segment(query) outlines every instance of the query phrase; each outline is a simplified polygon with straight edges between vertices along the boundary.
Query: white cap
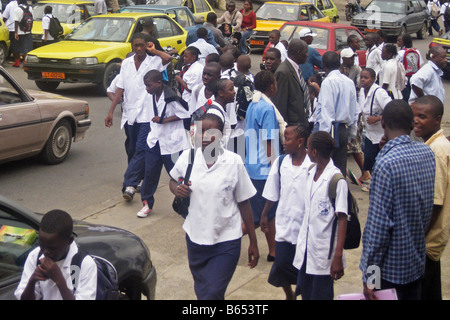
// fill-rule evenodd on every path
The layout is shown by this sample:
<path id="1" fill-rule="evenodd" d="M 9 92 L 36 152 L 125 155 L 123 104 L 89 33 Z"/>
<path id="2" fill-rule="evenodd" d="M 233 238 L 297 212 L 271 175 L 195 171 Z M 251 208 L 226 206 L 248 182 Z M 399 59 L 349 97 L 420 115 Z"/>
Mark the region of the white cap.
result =
<path id="1" fill-rule="evenodd" d="M 309 36 L 314 37 L 318 36 L 317 35 L 317 34 L 312 32 L 309 28 L 304 28 L 299 31 L 299 37 L 301 38 Z"/>
<path id="2" fill-rule="evenodd" d="M 355 56 L 356 55 L 354 51 L 352 51 L 354 50 L 350 48 L 346 48 L 342 50 L 340 54 L 341 58 L 350 58 Z"/>

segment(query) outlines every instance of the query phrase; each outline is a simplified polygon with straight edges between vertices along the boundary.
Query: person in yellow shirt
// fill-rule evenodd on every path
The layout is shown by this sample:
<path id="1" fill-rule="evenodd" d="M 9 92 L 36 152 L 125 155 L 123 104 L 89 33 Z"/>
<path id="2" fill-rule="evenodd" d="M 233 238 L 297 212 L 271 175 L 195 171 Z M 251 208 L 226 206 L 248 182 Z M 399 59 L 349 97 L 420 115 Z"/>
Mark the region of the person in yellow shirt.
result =
<path id="1" fill-rule="evenodd" d="M 429 228 L 426 237 L 426 262 L 425 273 L 422 285 L 422 300 L 442 300 L 441 285 L 441 272 L 440 259 L 450 236 L 450 142 L 445 136 L 441 128 L 441 124 L 444 108 L 443 104 L 440 99 L 431 95 L 420 97 L 415 101 L 412 106 L 414 114 L 414 131 L 417 136 L 423 138 L 425 143 L 430 147 L 435 155 L 436 163 L 434 207 Z"/>

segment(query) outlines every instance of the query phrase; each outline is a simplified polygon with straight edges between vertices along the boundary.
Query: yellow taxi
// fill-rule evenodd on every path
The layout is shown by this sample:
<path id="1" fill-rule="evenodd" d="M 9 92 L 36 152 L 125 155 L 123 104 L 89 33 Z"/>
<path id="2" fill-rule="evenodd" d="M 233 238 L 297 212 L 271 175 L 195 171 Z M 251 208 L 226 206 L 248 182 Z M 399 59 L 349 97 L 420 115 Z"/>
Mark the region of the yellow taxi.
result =
<path id="1" fill-rule="evenodd" d="M 250 41 L 251 48 L 265 48 L 269 41 L 269 34 L 271 30 L 278 29 L 286 22 L 299 21 L 310 21 L 312 20 L 324 22 L 330 22 L 329 17 L 325 16 L 314 4 L 303 2 L 266 2 L 255 11 L 257 22 L 256 28 L 253 30 L 255 31 Z"/>
<path id="2" fill-rule="evenodd" d="M 10 43 L 9 36 L 9 31 L 4 22 L 0 18 L 0 65 L 2 65 L 5 61 L 9 54 Z"/>
<path id="3" fill-rule="evenodd" d="M 42 28 L 42 19 L 44 15 L 44 10 L 46 6 L 51 6 L 53 10 L 52 13 L 60 22 L 64 30 L 64 35 L 66 35 L 73 31 L 73 29 L 94 14 L 94 2 L 87 0 L 42 0 L 33 5 L 32 9 L 34 18 L 32 31 L 34 48 L 42 44 L 43 29 Z"/>
<path id="4" fill-rule="evenodd" d="M 212 7 L 207 0 L 150 0 L 150 2 L 147 1 L 147 4 L 152 4 L 161 5 L 180 6 L 184 6 L 190 9 L 194 16 L 200 15 L 204 17 L 206 22 L 207 13 L 211 12 L 215 12 Z"/>
<path id="5" fill-rule="evenodd" d="M 119 71 L 119 64 L 131 50 L 131 41 L 134 34 L 142 31 L 142 23 L 146 17 L 152 17 L 155 24 L 154 36 L 158 39 L 162 47 L 170 46 L 176 49 L 180 55 L 184 52 L 187 33 L 188 32 L 166 14 L 152 13 L 141 13 L 129 12 L 92 16 L 59 42 L 39 47 L 29 52 L 24 65 L 24 70 L 28 75 L 28 79 L 34 80 L 40 90 L 55 90 L 61 82 L 70 83 L 97 83 L 101 92 L 105 93 L 109 85 Z"/>

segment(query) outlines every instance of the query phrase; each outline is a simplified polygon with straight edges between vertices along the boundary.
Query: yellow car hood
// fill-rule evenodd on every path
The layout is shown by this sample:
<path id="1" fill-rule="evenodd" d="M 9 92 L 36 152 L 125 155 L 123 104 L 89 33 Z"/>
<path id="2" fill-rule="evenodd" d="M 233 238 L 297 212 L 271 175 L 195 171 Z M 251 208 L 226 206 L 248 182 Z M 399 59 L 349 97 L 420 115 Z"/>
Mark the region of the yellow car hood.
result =
<path id="1" fill-rule="evenodd" d="M 131 43 L 115 42 L 101 42 L 79 41 L 69 41 L 65 40 L 56 43 L 43 46 L 29 52 L 28 54 L 37 56 L 38 58 L 59 59 L 69 60 L 73 58 L 82 57 L 96 57 L 99 63 L 107 62 L 111 60 L 111 57 L 116 57 L 119 52 L 122 58 L 125 58 L 126 54 L 131 51 Z"/>
<path id="2" fill-rule="evenodd" d="M 275 29 L 280 29 L 287 21 L 267 20 L 257 20 L 257 24 L 255 30 L 258 31 L 271 31 Z M 330 22 L 330 18 L 326 16 L 326 17 L 314 20 L 314 21 L 321 22 Z"/>

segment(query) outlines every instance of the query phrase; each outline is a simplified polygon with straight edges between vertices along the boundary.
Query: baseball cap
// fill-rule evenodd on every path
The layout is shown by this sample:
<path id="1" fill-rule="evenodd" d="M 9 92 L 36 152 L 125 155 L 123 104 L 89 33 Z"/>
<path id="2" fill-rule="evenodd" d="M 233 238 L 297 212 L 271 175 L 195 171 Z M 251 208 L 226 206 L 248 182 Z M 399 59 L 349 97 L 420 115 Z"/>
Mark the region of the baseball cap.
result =
<path id="1" fill-rule="evenodd" d="M 304 28 L 299 31 L 299 37 L 301 38 L 309 36 L 314 37 L 318 36 L 317 35 L 317 34 L 312 32 L 309 28 Z"/>
<path id="2" fill-rule="evenodd" d="M 340 54 L 341 56 L 341 58 L 350 58 L 355 56 L 356 55 L 354 51 L 350 48 L 346 48 L 342 50 Z"/>

